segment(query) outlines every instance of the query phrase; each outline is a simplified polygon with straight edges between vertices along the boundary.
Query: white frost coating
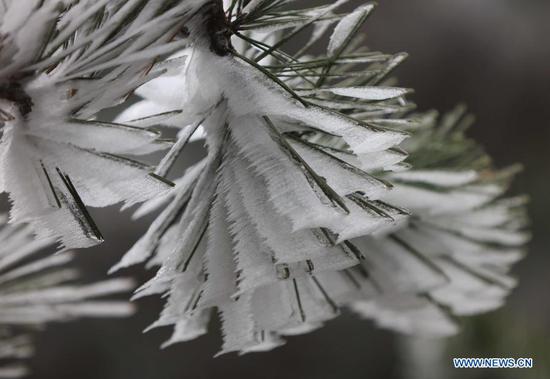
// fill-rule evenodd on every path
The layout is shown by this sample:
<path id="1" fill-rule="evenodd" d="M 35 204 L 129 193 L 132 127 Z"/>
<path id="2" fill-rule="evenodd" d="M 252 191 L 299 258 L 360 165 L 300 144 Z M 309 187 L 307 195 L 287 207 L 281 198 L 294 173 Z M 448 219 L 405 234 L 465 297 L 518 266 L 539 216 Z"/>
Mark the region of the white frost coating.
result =
<path id="1" fill-rule="evenodd" d="M 333 56 L 342 46 L 355 32 L 355 30 L 359 25 L 374 8 L 375 4 L 366 4 L 359 7 L 340 21 L 336 26 L 333 33 L 330 38 L 329 44 L 327 50 L 329 56 Z"/>
<path id="2" fill-rule="evenodd" d="M 173 333 L 169 340 L 162 344 L 161 348 L 166 348 L 176 343 L 188 341 L 195 339 L 207 333 L 207 329 L 209 320 L 208 312 L 201 311 L 203 312 L 196 312 L 187 316 L 181 317 L 175 324 Z"/>
<path id="3" fill-rule="evenodd" d="M 361 99 L 364 100 L 371 100 L 376 101 L 387 100 L 403 96 L 411 92 L 410 89 L 394 87 L 364 86 L 366 87 L 353 87 L 331 88 L 323 88 L 316 91 L 319 92 L 330 92 L 336 95 Z"/>
<path id="4" fill-rule="evenodd" d="M 306 333 L 337 314 L 321 282 L 352 294 L 348 281 L 330 279 L 330 273 L 348 269 L 359 263 L 356 253 L 347 246 L 330 246 L 358 236 L 394 226 L 404 215 L 389 208 L 384 216 L 362 208 L 346 197 L 359 190 L 373 202 L 389 189 L 383 183 L 338 158 L 298 144 L 277 133 L 287 124 L 321 129 L 340 135 L 356 149 L 373 157 L 405 139 L 405 133 L 374 129 L 334 112 L 315 107 L 306 108 L 296 102 L 280 88 L 250 66 L 237 60 L 217 56 L 199 46 L 189 54 L 180 97 L 168 96 L 169 108 L 179 107 L 183 111 L 165 122 L 183 127 L 200 121 L 206 133 L 206 142 L 212 167 L 217 167 L 215 174 L 210 170 L 188 172 L 181 183 L 195 183 L 194 193 L 184 211 L 182 205 L 185 192 L 178 179 L 175 194 L 145 203 L 140 214 L 170 202 L 143 239 L 134 246 L 115 269 L 147 259 L 156 251 L 150 262 L 162 266 L 155 278 L 140 289 L 138 296 L 168 292 L 168 301 L 159 321 L 152 326 L 175 325 L 175 335 L 191 336 L 203 334 L 202 325 L 193 333 L 188 317 L 216 306 L 221 313 L 225 343 L 222 351 L 262 351 L 282 344 L 277 334 Z M 190 277 L 202 261 L 207 279 L 202 286 Z M 154 85 L 141 92 L 150 101 L 155 101 Z M 338 196 L 350 214 L 345 214 L 330 196 Z M 323 192 L 320 176 L 334 191 L 333 195 Z M 404 158 L 404 153 L 398 158 L 380 158 L 379 162 L 395 162 Z M 176 267 L 191 265 L 179 276 Z M 179 220 L 172 218 L 178 209 L 184 212 Z M 208 217 L 206 232 L 202 231 L 203 217 Z M 334 234 L 324 235 L 320 227 L 328 228 Z M 182 304 L 195 304 L 191 309 L 182 309 Z M 273 309 L 273 314 L 268 317 L 263 309 Z M 309 279 L 312 271 L 319 279 Z M 244 300 L 252 295 L 250 305 Z M 169 221 L 175 226 L 166 229 Z M 281 145 L 282 137 L 287 145 Z"/>
<path id="5" fill-rule="evenodd" d="M 443 187 L 454 187 L 466 185 L 472 182 L 478 178 L 478 174 L 475 170 L 460 171 L 454 172 L 450 171 L 426 170 L 415 170 L 411 171 L 390 174 L 388 178 L 402 180 L 408 182 L 420 182 Z"/>
<path id="6" fill-rule="evenodd" d="M 301 56 L 280 71 L 272 67 L 282 63 L 253 50 L 245 39 L 233 45 L 240 54 L 215 54 L 204 35 L 202 17 L 189 24 L 191 44 L 180 70 L 173 64 L 169 73 L 140 90 L 150 107 L 155 101 L 169 113 L 129 121 L 139 127 L 157 123 L 181 128 L 179 139 L 185 139 L 191 126 L 203 126 L 208 154 L 205 167 L 185 173 L 173 193 L 148 202 L 139 213 L 166 206 L 145 237 L 134 246 L 117 267 L 147 260 L 149 266 L 161 266 L 155 277 L 141 288 L 136 297 L 160 294 L 168 300 L 160 318 L 152 327 L 170 325 L 176 328 L 171 343 L 205 334 L 209 314 L 215 307 L 222 321 L 223 346 L 220 353 L 262 351 L 282 344 L 281 336 L 310 332 L 338 315 L 340 307 L 350 307 L 382 326 L 406 333 L 448 335 L 457 331 L 451 315 L 486 311 L 500 305 L 515 283 L 508 275 L 510 265 L 520 258 L 527 236 L 521 230 L 525 222 L 513 217 L 522 204 L 498 201 L 505 188 L 495 173 L 471 159 L 461 130 L 447 119 L 438 126 L 436 118 L 422 115 L 401 116 L 411 109 L 405 98 L 408 89 L 374 86 L 378 83 L 390 83 L 386 75 L 405 57 L 340 51 L 374 5 L 368 3 L 340 21 L 330 39 L 330 54 L 344 53 L 344 60 L 332 60 L 329 65 L 357 63 L 367 66 L 364 77 L 358 72 L 333 71 L 339 79 L 326 79 L 325 87 L 299 75 L 292 77 L 302 64 L 320 67 L 300 70 L 306 75 L 326 70 L 327 57 Z M 270 45 L 285 36 L 282 28 L 275 37 L 249 33 Z M 316 40 L 328 22 L 316 25 L 310 42 Z M 410 159 L 402 149 L 404 145 L 412 148 Z M 410 131 L 413 141 L 403 142 Z M 256 58 L 262 68 L 250 62 Z M 326 7 L 327 15 L 336 8 Z"/>
<path id="7" fill-rule="evenodd" d="M 365 125 L 336 113 L 327 111 L 320 108 L 315 108 L 301 109 L 294 107 L 287 110 L 286 115 L 317 129 L 340 136 L 349 144 L 353 152 L 357 154 L 380 152 L 401 143 L 408 135 L 402 132 L 396 131 L 376 130 Z"/>
<path id="8" fill-rule="evenodd" d="M 308 227 L 327 226 L 331 219 L 337 216 L 338 212 L 334 207 L 323 204 L 319 199 L 320 194 L 312 188 L 298 166 L 293 163 L 284 152 L 280 150 L 265 130 L 257 129 L 262 127 L 262 123 L 259 119 L 241 118 L 232 132 L 240 153 L 244 158 L 251 162 L 251 168 L 259 175 L 263 176 L 266 180 L 267 190 L 270 194 L 270 198 L 279 212 L 289 217 L 296 231 Z M 305 208 L 308 212 L 304 213 Z"/>
<path id="9" fill-rule="evenodd" d="M 397 225 L 391 230 L 368 237 L 364 236 L 351 241 L 365 255 L 364 266 L 369 279 L 356 267 L 348 271 L 348 277 L 361 284 L 361 288 L 370 282 L 382 296 L 367 296 L 358 291 L 333 295 L 334 301 L 348 305 L 363 317 L 374 319 L 378 325 L 406 333 L 426 335 L 446 335 L 455 333 L 457 328 L 452 319 L 442 309 L 449 309 L 451 315 L 471 315 L 489 311 L 501 306 L 516 282 L 508 273 L 512 265 L 523 257 L 523 247 L 530 236 L 524 232 L 525 218 L 521 211 L 524 202 L 522 198 L 501 199 L 505 187 L 498 181 L 499 174 L 491 172 L 491 167 L 476 168 L 446 166 L 437 163 L 441 152 L 429 150 L 454 143 L 449 149 L 456 152 L 444 157 L 451 162 L 463 157 L 457 144 L 464 136 L 452 134 L 452 127 L 460 121 L 460 117 L 452 114 L 439 123 L 436 118 L 429 119 L 423 127 L 413 132 L 411 139 L 404 144 L 410 148 L 411 157 L 421 156 L 428 167 L 383 174 L 383 178 L 393 181 L 394 189 L 383 194 L 384 201 L 410 211 L 414 217 Z M 334 137 L 318 136 L 309 140 L 326 148 L 343 149 L 338 156 L 352 163 L 356 162 L 339 139 Z M 379 168 L 375 159 L 372 166 L 375 171 Z M 431 144 L 430 137 L 437 139 Z"/>
<path id="10" fill-rule="evenodd" d="M 127 206 L 149 199 L 169 189 L 165 182 L 149 175 L 155 169 L 120 156 L 127 154 L 138 156 L 169 148 L 167 143 L 159 141 L 159 134 L 146 129 L 95 121 L 98 112 L 118 104 L 132 91 L 163 71 L 148 70 L 157 57 L 182 48 L 181 42 L 171 42 L 171 34 L 181 26 L 185 12 L 193 2 L 186 1 L 161 9 L 162 2 L 118 1 L 80 1 L 65 9 L 71 1 L 47 1 L 4 2 L 0 30 L 4 37 L 0 54 L 0 85 L 18 88 L 7 92 L 0 99 L 4 131 L 0 145 L 0 188 L 8 194 L 12 204 L 10 221 L 31 223 L 40 237 L 54 237 L 63 247 L 87 247 L 102 241 L 101 234 L 89 216 L 85 206 L 105 206 L 121 203 Z M 102 24 L 97 24 L 97 12 L 106 11 Z M 18 92 L 17 96 L 10 95 L 10 91 Z M 136 18 L 127 18 L 132 13 Z"/>
<path id="11" fill-rule="evenodd" d="M 382 182 L 357 169 L 335 159 L 329 154 L 320 152 L 302 143 L 295 141 L 288 141 L 294 150 L 307 161 L 314 171 L 318 173 L 327 180 L 327 184 L 333 188 L 339 195 L 344 196 L 356 192 L 361 191 L 365 192 L 365 196 L 371 199 L 377 199 L 389 188 Z"/>
<path id="12" fill-rule="evenodd" d="M 251 226 L 249 227 L 257 228 L 258 232 L 266 242 L 271 247 L 277 260 L 283 263 L 289 263 L 301 261 L 309 258 L 313 258 L 327 253 L 321 244 L 316 239 L 314 235 L 308 231 L 298 231 L 293 233 L 289 222 L 289 218 L 283 216 L 274 209 L 272 202 L 264 191 L 256 190 L 265 186 L 265 182 L 255 175 L 251 174 L 247 167 L 248 161 L 235 160 L 234 168 L 231 172 L 234 181 L 233 185 L 237 185 L 250 220 Z M 280 239 L 280 235 L 288 235 L 288 239 Z"/>
<path id="13" fill-rule="evenodd" d="M 367 172 L 384 171 L 393 171 L 401 167 L 405 167 L 401 162 L 407 158 L 407 154 L 401 151 L 391 150 L 385 150 L 387 151 L 372 153 L 358 154 L 358 161 L 361 162 L 356 165 Z"/>
<path id="14" fill-rule="evenodd" d="M 160 208 L 179 196 L 184 195 L 190 191 L 194 183 L 202 172 L 206 168 L 208 163 L 207 159 L 204 159 L 186 170 L 185 175 L 175 181 L 175 190 L 167 192 L 161 196 L 156 197 L 143 203 L 133 214 L 133 218 L 140 218 Z"/>
<path id="15" fill-rule="evenodd" d="M 28 335 L 20 334 L 15 334 L 3 332 L 0 336 L 0 358 L 6 360 L 10 360 L 14 363 L 7 363 L 0 366 L 0 377 L 5 378 L 20 378 L 29 374 L 29 370 L 21 363 L 16 361 L 31 358 L 34 352 L 31 339 Z"/>
<path id="16" fill-rule="evenodd" d="M 129 292 L 133 287 L 133 282 L 127 279 L 112 279 L 107 281 L 85 285 L 74 283 L 79 276 L 77 270 L 68 266 L 74 254 L 69 252 L 52 255 L 39 254 L 41 250 L 51 245 L 52 240 L 37 240 L 33 237 L 32 228 L 27 225 L 10 226 L 5 224 L 6 217 L 2 217 L 0 233 L 0 316 L 0 358 L 20 360 L 28 358 L 33 355 L 33 350 L 27 335 L 15 335 L 11 333 L 29 333 L 30 329 L 42 328 L 45 323 L 69 320 L 79 317 L 124 317 L 133 313 L 133 306 L 126 302 L 100 299 L 110 295 Z M 1 364 L 0 375 L 12 369 Z"/>
<path id="17" fill-rule="evenodd" d="M 510 289 L 514 287 L 514 282 L 510 282 L 508 278 L 502 283 L 489 285 L 483 280 L 461 269 L 455 265 L 447 262 L 440 262 L 441 266 L 452 280 L 449 285 L 436 290 L 432 293 L 435 299 L 448 306 L 458 315 L 470 315 L 490 311 L 502 305 Z M 471 271 L 478 271 L 476 268 Z"/>
<path id="18" fill-rule="evenodd" d="M 498 187 L 489 186 L 489 188 L 473 186 L 459 188 L 451 192 L 446 192 L 434 191 L 409 184 L 401 184 L 396 186 L 384 196 L 384 200 L 396 205 L 406 208 L 420 214 L 427 214 L 436 215 L 442 213 L 472 209 L 483 205 L 494 198 L 495 194 L 484 190 L 498 190 Z"/>
<path id="19" fill-rule="evenodd" d="M 178 110 L 177 108 L 175 109 L 169 106 L 164 106 L 150 100 L 142 100 L 128 107 L 117 116 L 114 121 L 123 124 L 140 126 L 142 125 L 135 121 L 153 115 L 160 114 L 170 112 Z"/>
<path id="20" fill-rule="evenodd" d="M 214 201 L 210 217 L 210 226 L 208 230 L 207 243 L 206 251 L 204 255 L 204 260 L 205 270 L 211 279 L 206 282 L 203 295 L 200 300 L 200 306 L 206 306 L 211 305 L 223 300 L 237 291 L 236 284 L 235 262 L 233 252 L 233 243 L 232 238 L 229 232 L 226 208 L 224 198 L 218 198 Z"/>
<path id="21" fill-rule="evenodd" d="M 362 238 L 353 241 L 356 245 L 365 254 L 369 269 L 384 293 L 406 293 L 413 294 L 426 292 L 440 287 L 445 284 L 448 280 L 443 271 L 428 262 L 422 257 L 412 253 L 395 241 L 385 238 Z"/>
<path id="22" fill-rule="evenodd" d="M 353 310 L 363 317 L 374 320 L 378 326 L 411 335 L 441 337 L 453 335 L 459 330 L 453 320 L 447 315 L 437 306 L 424 299 L 416 298 L 412 298 L 401 295 L 402 296 L 389 296 L 378 301 L 364 302 L 358 302 L 353 305 Z"/>

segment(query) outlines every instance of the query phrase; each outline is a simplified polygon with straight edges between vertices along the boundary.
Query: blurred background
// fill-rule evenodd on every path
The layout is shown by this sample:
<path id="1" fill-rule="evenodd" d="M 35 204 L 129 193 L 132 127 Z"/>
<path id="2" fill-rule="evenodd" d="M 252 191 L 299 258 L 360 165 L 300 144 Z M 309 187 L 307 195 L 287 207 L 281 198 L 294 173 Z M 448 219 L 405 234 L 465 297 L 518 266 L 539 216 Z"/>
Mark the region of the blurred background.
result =
<path id="1" fill-rule="evenodd" d="M 499 168 L 519 161 L 526 169 L 517 179 L 512 192 L 529 194 L 533 236 L 528 257 L 514 269 L 521 282 L 502 309 L 489 314 L 462 320 L 463 334 L 446 340 L 423 340 L 401 337 L 346 314 L 314 333 L 289 339 L 287 345 L 272 352 L 239 357 L 232 354 L 213 359 L 222 338 L 215 332 L 192 342 L 173 346 L 161 352 L 159 345 L 170 336 L 171 329 L 158 329 L 144 335 L 140 332 L 157 318 L 163 302 L 157 298 L 138 301 L 138 314 L 127 320 L 87 320 L 49 327 L 45 332 L 36 334 L 37 356 L 32 362 L 33 379 L 86 379 L 259 378 L 313 379 L 334 378 L 358 379 L 367 378 L 414 379 L 469 378 L 475 379 L 550 378 L 550 256 L 547 251 L 550 244 L 550 45 L 550 0 L 379 0 L 379 6 L 365 26 L 370 48 L 387 52 L 407 51 L 411 56 L 396 73 L 402 85 L 416 90 L 412 99 L 422 109 L 450 110 L 456 103 L 464 102 L 477 117 L 477 122 L 469 134 L 483 144 Z M 134 222 L 129 221 L 131 212 L 119 213 L 115 208 L 91 211 L 107 240 L 100 247 L 79 252 L 78 262 L 87 280 L 99 279 L 143 233 L 153 217 Z M 534 357 L 535 368 L 530 370 L 456 370 L 452 368 L 452 357 Z M 140 269 L 125 271 L 142 283 L 153 274 Z M 195 142 L 187 153 L 188 159 L 194 160 L 203 153 L 200 144 Z"/>

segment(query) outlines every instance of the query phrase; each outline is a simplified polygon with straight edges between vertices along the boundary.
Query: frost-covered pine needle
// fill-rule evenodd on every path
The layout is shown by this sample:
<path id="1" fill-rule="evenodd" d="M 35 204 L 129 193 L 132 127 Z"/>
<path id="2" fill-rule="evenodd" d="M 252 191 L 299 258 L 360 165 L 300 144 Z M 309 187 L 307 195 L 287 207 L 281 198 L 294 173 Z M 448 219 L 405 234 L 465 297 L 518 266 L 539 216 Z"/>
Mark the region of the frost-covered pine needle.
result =
<path id="1" fill-rule="evenodd" d="M 432 335 L 448 335 L 456 332 L 455 316 L 466 316 L 489 311 L 501 306 L 516 282 L 509 274 L 511 266 L 523 256 L 525 244 L 529 237 L 526 232 L 525 197 L 507 198 L 503 196 L 517 168 L 494 170 L 488 157 L 475 142 L 465 138 L 464 133 L 473 120 L 461 106 L 440 118 L 433 112 L 416 115 L 420 122 L 417 127 L 410 130 L 412 135 L 402 146 L 410 155 L 407 161 L 413 167 L 407 170 L 382 174 L 395 185 L 383 201 L 408 210 L 410 217 L 391 232 L 355 239 L 351 242 L 366 256 L 359 266 L 346 271 L 345 275 L 357 285 L 355 292 L 343 287 L 338 292 L 338 282 L 329 286 L 335 289 L 335 301 L 342 306 L 348 306 L 365 318 L 373 319 L 381 326 L 409 334 Z M 336 139 L 319 135 L 303 137 L 322 148 L 346 148 Z M 335 279 L 327 278 L 327 283 Z"/>
<path id="2" fill-rule="evenodd" d="M 403 98 L 410 90 L 393 86 L 388 76 L 406 55 L 388 55 L 363 49 L 359 29 L 374 7 L 370 2 L 347 14 L 336 13 L 345 0 L 310 9 L 291 9 L 288 1 L 250 1 L 243 9 L 239 1 L 227 2 L 223 11 L 220 2 L 210 1 L 197 9 L 196 23 L 187 24 L 189 47 L 173 59 L 185 60 L 180 69 L 142 86 L 137 92 L 145 99 L 120 116 L 126 122 L 140 126 L 158 123 L 181 128 L 178 141 L 159 166 L 159 174 L 165 175 L 194 133 L 205 132 L 208 156 L 185 173 L 171 194 L 146 203 L 136 215 L 165 207 L 153 225 L 114 269 L 149 260 L 149 265 L 161 265 L 157 275 L 135 295 L 168 294 L 167 304 L 155 326 L 174 325 L 174 335 L 165 345 L 194 338 L 206 332 L 212 309 L 216 309 L 222 321 L 223 344 L 221 353 L 268 350 L 283 343 L 281 336 L 309 332 L 335 316 L 345 306 L 385 327 L 407 333 L 448 334 L 457 330 L 451 316 L 476 313 L 498 307 L 515 282 L 508 275 L 509 266 L 521 257 L 521 247 L 526 240 L 520 199 L 500 199 L 510 175 L 492 171 L 483 152 L 463 136 L 462 111 L 453 112 L 440 122 L 436 117 L 411 113 L 412 105 Z M 309 36 L 301 50 L 289 53 L 284 44 L 299 34 Z M 327 51 L 321 56 L 309 53 L 325 34 L 330 36 Z"/>
<path id="3" fill-rule="evenodd" d="M 38 240 L 33 237 L 32 228 L 28 225 L 11 226 L 5 224 L 8 216 L 2 215 L 0 235 L 0 378 L 14 378 L 23 376 L 28 372 L 22 360 L 33 356 L 33 349 L 30 336 L 32 330 L 51 322 L 66 321 L 81 317 L 124 317 L 133 313 L 133 308 L 127 301 L 105 300 L 105 296 L 129 292 L 134 286 L 131 280 L 125 279 L 114 279 L 88 284 L 77 284 L 78 272 L 68 265 L 72 259 L 73 253 L 65 252 L 54 255 L 42 254 L 41 251 L 51 245 L 52 240 Z"/>
<path id="4" fill-rule="evenodd" d="M 87 247 L 102 241 L 101 234 L 85 206 L 100 207 L 121 203 L 128 206 L 151 198 L 170 188 L 170 184 L 153 174 L 154 168 L 129 158 L 164 149 L 171 146 L 151 129 L 98 121 L 98 112 L 122 102 L 137 87 L 163 73 L 164 69 L 152 70 L 151 66 L 157 58 L 181 49 L 186 42 L 176 38 L 189 14 L 189 1 L 93 0 L 5 0 L 0 3 L 0 123 L 3 127 L 0 145 L 0 190 L 8 193 L 12 205 L 10 221 L 30 223 L 41 237 L 53 237 L 66 247 Z"/>
<path id="5" fill-rule="evenodd" d="M 291 0 L 90 1 L 30 1 L 24 6 L 14 6 L 15 1 L 3 2 L 0 47 L 0 110 L 4 129 L 0 154 L 1 184 L 13 202 L 12 219 L 30 222 L 42 235 L 55 237 L 66 246 L 89 246 L 102 238 L 84 206 L 144 203 L 135 216 L 162 209 L 156 221 L 113 270 L 144 262 L 160 267 L 155 277 L 140 288 L 135 297 L 161 293 L 168 299 L 164 311 L 152 327 L 172 325 L 175 332 L 166 345 L 204 335 L 214 309 L 222 320 L 223 345 L 220 353 L 268 350 L 283 343 L 282 336 L 310 332 L 347 307 L 385 327 L 407 333 L 448 334 L 457 330 L 453 318 L 497 308 L 514 284 L 508 268 L 521 257 L 526 238 L 522 199 L 502 198 L 514 170 L 495 171 L 483 151 L 463 135 L 468 118 L 460 108 L 441 119 L 430 113 L 416 113 L 407 98 L 411 90 L 397 86 L 391 74 L 407 55 L 382 53 L 366 49 L 360 30 L 376 5 L 368 1 L 350 12 L 342 11 L 348 0 L 329 1 L 306 9 Z M 184 173 L 170 171 L 192 138 L 205 137 L 208 155 Z M 144 100 L 127 109 L 113 124 L 97 119 L 100 110 L 120 102 L 135 89 Z M 126 158 L 130 155 L 141 155 L 171 147 L 155 169 Z M 159 125 L 177 128 L 177 140 L 170 146 L 149 128 Z M 176 177 L 175 188 L 166 192 L 168 174 Z M 43 42 L 29 35 L 45 35 Z"/>

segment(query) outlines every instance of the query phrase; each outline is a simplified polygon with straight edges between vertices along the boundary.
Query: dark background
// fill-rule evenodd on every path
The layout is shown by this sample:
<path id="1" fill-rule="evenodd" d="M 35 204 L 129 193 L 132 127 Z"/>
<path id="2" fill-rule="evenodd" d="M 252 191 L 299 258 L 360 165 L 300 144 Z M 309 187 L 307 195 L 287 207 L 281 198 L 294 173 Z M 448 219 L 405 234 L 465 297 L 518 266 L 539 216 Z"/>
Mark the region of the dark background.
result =
<path id="1" fill-rule="evenodd" d="M 290 338 L 287 345 L 272 352 L 242 356 L 228 355 L 213 359 L 220 342 L 220 335 L 213 330 L 208 336 L 161 351 L 158 346 L 171 334 L 169 329 L 156 330 L 144 335 L 140 332 L 156 319 L 163 303 L 157 299 L 138 301 L 139 314 L 127 320 L 87 320 L 52 326 L 36 336 L 37 356 L 32 362 L 35 379 L 79 379 L 266 378 L 308 379 L 411 378 L 425 379 L 458 378 L 550 378 L 550 301 L 548 297 L 550 265 L 547 249 L 550 244 L 550 198 L 549 194 L 550 134 L 550 0 L 381 0 L 378 8 L 365 27 L 370 48 L 387 52 L 407 51 L 411 57 L 397 72 L 402 85 L 415 89 L 414 101 L 423 109 L 449 110 L 458 102 L 466 103 L 479 120 L 469 134 L 484 145 L 499 168 L 519 161 L 526 168 L 515 182 L 513 193 L 527 193 L 532 199 L 529 207 L 533 234 L 528 257 L 514 269 L 521 282 L 504 308 L 490 314 L 463 320 L 463 334 L 443 341 L 408 339 L 377 329 L 370 323 L 345 315 L 312 334 Z M 130 221 L 128 212 L 121 215 L 114 209 L 92 211 L 107 241 L 101 247 L 80 252 L 77 260 L 87 279 L 98 279 L 138 238 L 152 218 L 135 223 Z M 536 367 L 531 370 L 451 370 L 451 357 L 465 357 L 534 357 Z M 125 273 L 135 274 L 140 284 L 152 274 L 134 268 Z M 190 157 L 200 154 L 201 148 L 197 143 L 188 153 Z"/>

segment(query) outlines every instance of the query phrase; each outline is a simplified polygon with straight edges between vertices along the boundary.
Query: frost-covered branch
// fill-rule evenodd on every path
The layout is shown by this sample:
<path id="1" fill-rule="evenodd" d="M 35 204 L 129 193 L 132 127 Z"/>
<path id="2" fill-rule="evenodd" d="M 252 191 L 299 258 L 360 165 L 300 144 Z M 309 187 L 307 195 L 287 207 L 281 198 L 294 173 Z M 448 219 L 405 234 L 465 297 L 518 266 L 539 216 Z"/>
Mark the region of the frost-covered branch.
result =
<path id="1" fill-rule="evenodd" d="M 29 222 L 42 237 L 55 237 L 64 247 L 87 247 L 102 241 L 102 236 L 86 207 L 102 207 L 122 202 L 127 206 L 149 199 L 170 188 L 170 184 L 153 174 L 154 168 L 129 158 L 146 154 L 170 147 L 154 130 L 98 121 L 97 116 L 101 110 L 121 103 L 135 88 L 165 72 L 167 68 L 151 70 L 151 66 L 158 57 L 182 48 L 186 42 L 174 39 L 189 16 L 188 1 L 178 2 L 166 0 L 146 2 L 138 0 L 121 1 L 117 0 L 67 0 L 25 1 L 7 0 L 0 3 L 0 122 L 3 126 L 0 166 L 0 189 L 8 193 L 12 206 L 9 218 L 14 222 Z"/>
<path id="2" fill-rule="evenodd" d="M 136 214 L 140 215 L 163 206 L 160 217 L 115 268 L 150 260 L 149 265 L 161 265 L 157 275 L 140 289 L 136 295 L 168 294 L 167 306 L 154 326 L 175 325 L 175 332 L 168 344 L 193 338 L 205 333 L 212 307 L 220 313 L 224 338 L 222 352 L 267 350 L 282 343 L 280 336 L 311 331 L 347 306 L 387 327 L 405 332 L 448 334 L 456 329 L 451 315 L 481 312 L 499 306 L 514 282 L 506 275 L 510 265 L 517 260 L 526 237 L 521 231 L 524 223 L 510 221 L 522 202 L 496 199 L 503 193 L 503 178 L 475 159 L 486 159 L 471 142 L 464 139 L 460 111 L 449 115 L 440 123 L 431 115 L 411 114 L 414 107 L 404 99 L 410 90 L 393 86 L 388 76 L 406 55 L 390 55 L 366 50 L 358 31 L 375 6 L 369 2 L 348 14 L 337 13 L 344 0 L 309 9 L 293 9 L 287 1 L 226 2 L 225 20 L 220 15 L 218 2 L 206 2 L 188 26 L 189 47 L 181 53 L 186 63 L 170 75 L 153 80 L 136 91 L 146 99 L 126 111 L 120 118 L 125 123 L 147 126 L 148 121 L 181 128 L 178 141 L 163 163 L 165 174 L 200 125 L 205 133 L 208 156 L 186 172 L 170 195 L 146 203 Z M 301 33 L 307 37 L 303 48 L 291 52 L 284 45 Z M 311 49 L 329 34 L 327 52 L 319 56 Z"/>
<path id="3" fill-rule="evenodd" d="M 0 113 L 5 127 L 1 143 L 0 182 L 13 203 L 11 218 L 15 222 L 27 221 L 43 236 L 54 236 L 66 246 L 86 247 L 102 239 L 85 206 L 144 203 L 135 216 L 161 210 L 156 220 L 113 270 L 140 263 L 159 267 L 155 277 L 138 290 L 136 297 L 162 293 L 168 300 L 160 318 L 152 327 L 171 325 L 176 329 L 168 344 L 191 339 L 205 333 L 213 309 L 221 315 L 223 339 L 222 353 L 268 350 L 283 343 L 282 337 L 312 331 L 347 307 L 385 327 L 407 333 L 448 334 L 456 331 L 454 317 L 497 308 L 515 283 L 507 271 L 521 256 L 526 238 L 522 199 L 503 197 L 514 170 L 495 171 L 479 146 L 463 136 L 469 118 L 460 108 L 440 119 L 432 113 L 419 113 L 408 99 L 411 90 L 397 86 L 392 74 L 407 54 L 386 54 L 366 49 L 360 30 L 376 5 L 368 1 L 350 12 L 341 11 L 348 0 L 329 1 L 307 9 L 290 0 L 100 1 L 28 1 L 27 6 L 1 5 L 0 74 Z M 208 155 L 185 172 L 174 172 L 173 166 L 191 140 L 204 137 Z M 144 99 L 124 111 L 114 123 L 102 122 L 100 111 L 124 100 L 133 91 Z M 128 158 L 164 149 L 169 149 L 155 169 Z M 161 139 L 154 126 L 175 127 L 178 136 L 172 145 Z M 29 34 L 46 36 L 38 43 Z M 172 190 L 166 176 L 175 178 Z"/>
<path id="4" fill-rule="evenodd" d="M 113 279 L 91 284 L 76 284 L 79 275 L 76 269 L 69 267 L 73 254 L 69 252 L 52 255 L 39 253 L 52 244 L 53 240 L 37 240 L 33 237 L 32 228 L 27 225 L 12 226 L 4 224 L 7 217 L 3 214 L 0 232 L 0 350 L 0 378 L 10 378 L 23 376 L 27 371 L 20 361 L 31 356 L 33 352 L 32 344 L 30 340 L 30 331 L 51 322 L 66 321 L 81 317 L 125 317 L 133 313 L 133 306 L 124 301 L 102 299 L 107 296 L 127 292 L 133 288 L 133 282 L 127 279 Z"/>

